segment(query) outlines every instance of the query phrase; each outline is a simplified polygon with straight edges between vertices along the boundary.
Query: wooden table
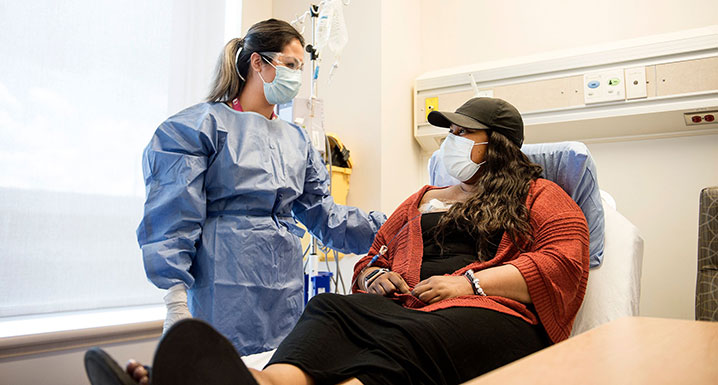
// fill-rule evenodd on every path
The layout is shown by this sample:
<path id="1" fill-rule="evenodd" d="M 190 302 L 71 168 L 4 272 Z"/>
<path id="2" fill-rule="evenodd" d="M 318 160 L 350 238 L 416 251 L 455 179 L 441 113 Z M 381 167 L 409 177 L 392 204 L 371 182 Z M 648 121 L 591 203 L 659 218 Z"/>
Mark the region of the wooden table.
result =
<path id="1" fill-rule="evenodd" d="M 510 384 L 530 385 L 555 384 L 594 384 L 598 385 L 621 384 L 718 384 L 718 322 L 705 322 L 656 318 L 628 317 L 611 322 L 555 345 L 465 383 L 465 385 Z"/>

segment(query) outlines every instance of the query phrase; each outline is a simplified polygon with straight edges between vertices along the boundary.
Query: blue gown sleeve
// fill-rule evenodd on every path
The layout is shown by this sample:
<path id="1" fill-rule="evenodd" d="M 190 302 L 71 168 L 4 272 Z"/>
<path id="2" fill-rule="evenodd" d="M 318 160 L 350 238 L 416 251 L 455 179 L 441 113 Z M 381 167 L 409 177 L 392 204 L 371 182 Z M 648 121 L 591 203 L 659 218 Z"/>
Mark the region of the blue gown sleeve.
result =
<path id="1" fill-rule="evenodd" d="M 309 145 L 303 193 L 294 201 L 292 210 L 295 217 L 306 226 L 310 233 L 317 237 L 324 245 L 344 253 L 364 254 L 368 251 L 378 230 L 386 220 L 386 216 L 380 212 L 372 211 L 367 214 L 358 208 L 336 204 L 329 192 L 329 174 L 318 152 L 313 146 Z"/>
<path id="2" fill-rule="evenodd" d="M 207 122 L 196 124 L 197 116 L 191 117 L 187 116 L 166 121 L 157 130 L 143 154 L 143 170 L 146 193 L 143 218 L 137 230 L 138 242 L 142 250 L 145 269 L 148 279 L 158 287 L 164 290 L 182 282 L 189 288 L 194 284 L 194 278 L 189 272 L 196 250 L 206 215 L 206 195 L 204 185 L 205 174 L 213 147 L 211 139 L 201 128 L 212 123 Z"/>

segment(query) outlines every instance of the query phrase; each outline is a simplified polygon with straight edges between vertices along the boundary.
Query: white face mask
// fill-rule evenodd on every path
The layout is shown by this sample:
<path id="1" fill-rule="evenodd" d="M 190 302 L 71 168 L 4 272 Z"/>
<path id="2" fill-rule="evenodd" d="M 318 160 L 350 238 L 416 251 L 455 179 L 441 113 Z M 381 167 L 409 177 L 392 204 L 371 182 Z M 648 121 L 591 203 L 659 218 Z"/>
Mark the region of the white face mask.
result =
<path id="1" fill-rule="evenodd" d="M 284 66 L 276 66 L 270 62 L 264 59 L 269 64 L 275 68 L 275 79 L 271 82 L 265 82 L 259 71 L 257 71 L 258 74 L 263 83 L 263 86 L 265 97 L 269 104 L 273 104 L 273 105 L 286 103 L 292 100 L 298 93 L 301 86 L 301 82 L 302 72 L 299 70 L 292 70 Z"/>
<path id="2" fill-rule="evenodd" d="M 480 168 L 485 161 L 478 164 L 471 160 L 471 153 L 474 146 L 478 145 L 489 144 L 486 142 L 476 143 L 469 139 L 452 134 L 449 134 L 441 146 L 441 155 L 446 169 L 449 174 L 460 181 L 465 182 L 472 178 Z"/>

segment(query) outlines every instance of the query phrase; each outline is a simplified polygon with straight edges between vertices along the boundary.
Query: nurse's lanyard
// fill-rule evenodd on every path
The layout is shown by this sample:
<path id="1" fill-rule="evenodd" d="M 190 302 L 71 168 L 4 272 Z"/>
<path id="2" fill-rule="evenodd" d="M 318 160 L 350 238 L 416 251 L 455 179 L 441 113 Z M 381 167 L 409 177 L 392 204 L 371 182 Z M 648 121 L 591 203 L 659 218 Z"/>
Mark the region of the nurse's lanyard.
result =
<path id="1" fill-rule="evenodd" d="M 244 111 L 240 103 L 238 98 L 234 98 L 231 103 L 233 109 L 239 112 L 244 112 Z M 271 116 L 270 119 L 274 119 L 277 117 L 273 111 Z"/>

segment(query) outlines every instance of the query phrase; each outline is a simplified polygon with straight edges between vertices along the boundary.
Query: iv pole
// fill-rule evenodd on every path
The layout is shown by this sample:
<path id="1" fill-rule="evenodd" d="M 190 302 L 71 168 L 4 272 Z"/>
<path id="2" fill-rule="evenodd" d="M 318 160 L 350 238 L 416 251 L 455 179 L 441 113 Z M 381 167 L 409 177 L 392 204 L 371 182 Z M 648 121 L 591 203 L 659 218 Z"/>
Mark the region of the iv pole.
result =
<path id="1" fill-rule="evenodd" d="M 318 69 L 317 62 L 319 55 L 316 45 L 316 22 L 319 15 L 319 10 L 326 0 L 322 0 L 318 5 L 310 4 L 309 10 L 295 20 L 290 24 L 295 24 L 300 21 L 303 23 L 307 15 L 311 17 L 311 43 L 304 48 L 310 55 L 311 64 L 310 93 L 310 116 L 313 120 L 315 116 L 315 103 L 317 99 L 317 91 Z M 309 252 L 307 263 L 311 263 L 310 268 L 309 284 L 311 285 L 311 291 L 314 291 L 314 284 L 311 279 L 313 274 L 318 272 L 319 258 L 317 252 L 319 248 L 317 238 L 312 235 L 310 246 L 304 251 L 305 256 L 308 250 Z M 330 143 L 328 143 L 328 139 L 325 134 L 326 148 L 329 167 L 329 192 L 332 193 L 332 183 L 331 179 L 332 173 L 332 161 Z M 339 262 L 338 253 L 334 250 L 334 256 L 336 264 L 337 276 L 334 282 L 338 293 L 339 280 L 343 281 L 339 267 Z M 328 268 L 328 252 L 325 251 L 325 256 Z M 341 1 L 345 5 L 349 5 L 349 1 Z"/>
<path id="2" fill-rule="evenodd" d="M 311 45 L 307 45 L 306 50 L 310 55 L 311 65 L 310 92 L 310 117 L 314 118 L 314 107 L 317 96 L 317 81 L 315 72 L 316 70 L 316 61 L 318 58 L 317 50 L 315 48 L 315 24 L 319 14 L 319 6 L 310 3 L 311 31 L 312 36 L 311 39 Z M 317 243 L 318 241 L 316 237 L 312 235 L 311 238 L 311 249 L 310 256 L 317 256 Z M 330 175 L 330 192 L 331 190 L 331 173 Z"/>

